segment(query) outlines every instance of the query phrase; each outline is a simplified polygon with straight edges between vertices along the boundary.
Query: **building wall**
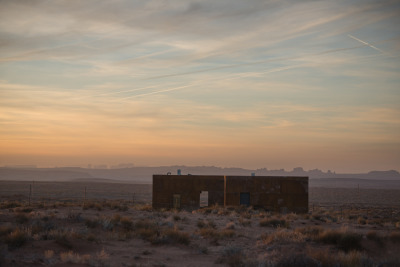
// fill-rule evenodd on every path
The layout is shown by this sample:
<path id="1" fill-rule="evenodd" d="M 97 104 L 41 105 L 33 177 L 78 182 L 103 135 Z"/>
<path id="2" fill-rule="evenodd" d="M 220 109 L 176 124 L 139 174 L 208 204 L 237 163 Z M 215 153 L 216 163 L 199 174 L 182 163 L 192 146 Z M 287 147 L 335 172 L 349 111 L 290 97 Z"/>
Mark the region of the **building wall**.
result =
<path id="1" fill-rule="evenodd" d="M 224 176 L 200 176 L 188 175 L 190 176 L 182 175 L 153 175 L 153 192 L 152 199 L 154 208 L 173 208 L 173 194 L 179 194 L 181 198 L 181 208 L 192 208 L 194 209 L 199 208 L 200 202 L 200 195 L 201 191 L 208 191 L 209 201 L 208 200 L 209 205 L 218 204 L 223 206 L 223 196 Z"/>
<path id="2" fill-rule="evenodd" d="M 153 208 L 173 208 L 173 194 L 180 194 L 180 204 L 181 208 L 196 209 L 200 206 L 200 191 L 208 191 L 208 205 L 216 204 L 230 206 L 240 206 L 240 193 L 249 193 L 250 197 L 250 205 L 257 207 L 262 207 L 272 211 L 285 212 L 308 212 L 308 177 L 293 177 L 249 176 L 202 176 L 192 175 L 188 176 L 184 175 L 153 175 Z M 224 187 L 226 192 L 224 194 Z"/>
<path id="3" fill-rule="evenodd" d="M 308 177 L 280 177 L 256 176 L 252 177 L 234 176 L 226 176 L 226 206 L 235 206 L 240 205 L 240 193 L 250 193 L 250 205 L 257 207 L 262 207 L 271 211 L 286 212 L 308 212 Z"/>

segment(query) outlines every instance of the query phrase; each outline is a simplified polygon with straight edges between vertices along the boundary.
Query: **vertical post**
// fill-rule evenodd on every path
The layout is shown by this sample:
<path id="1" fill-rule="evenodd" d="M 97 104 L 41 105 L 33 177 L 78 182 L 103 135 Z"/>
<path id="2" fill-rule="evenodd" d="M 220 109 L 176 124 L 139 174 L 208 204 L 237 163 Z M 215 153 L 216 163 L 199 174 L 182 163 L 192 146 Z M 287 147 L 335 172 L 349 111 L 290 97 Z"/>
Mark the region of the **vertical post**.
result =
<path id="1" fill-rule="evenodd" d="M 84 196 L 83 207 L 85 207 L 86 197 L 86 185 L 84 188 Z"/>
<path id="2" fill-rule="evenodd" d="M 32 191 L 32 184 L 30 184 L 30 188 L 29 197 L 29 207 L 31 205 L 31 201 Z"/>
<path id="3" fill-rule="evenodd" d="M 224 178 L 224 207 L 226 207 L 226 197 L 227 183 L 227 179 L 225 175 Z"/>

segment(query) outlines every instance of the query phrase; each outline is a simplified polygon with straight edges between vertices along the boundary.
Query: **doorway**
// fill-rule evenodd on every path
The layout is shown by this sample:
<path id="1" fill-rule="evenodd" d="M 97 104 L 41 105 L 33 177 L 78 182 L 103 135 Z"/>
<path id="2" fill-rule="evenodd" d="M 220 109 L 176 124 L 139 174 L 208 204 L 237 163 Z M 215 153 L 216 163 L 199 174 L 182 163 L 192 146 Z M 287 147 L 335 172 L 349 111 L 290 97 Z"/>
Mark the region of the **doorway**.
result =
<path id="1" fill-rule="evenodd" d="M 243 194 L 241 191 L 240 196 L 240 205 L 250 206 L 250 193 L 244 192 Z"/>
<path id="2" fill-rule="evenodd" d="M 175 209 L 179 209 L 181 205 L 181 198 L 180 194 L 173 194 L 173 208 Z"/>
<path id="3" fill-rule="evenodd" d="M 207 207 L 209 204 L 208 191 L 201 191 L 200 194 L 200 207 Z"/>

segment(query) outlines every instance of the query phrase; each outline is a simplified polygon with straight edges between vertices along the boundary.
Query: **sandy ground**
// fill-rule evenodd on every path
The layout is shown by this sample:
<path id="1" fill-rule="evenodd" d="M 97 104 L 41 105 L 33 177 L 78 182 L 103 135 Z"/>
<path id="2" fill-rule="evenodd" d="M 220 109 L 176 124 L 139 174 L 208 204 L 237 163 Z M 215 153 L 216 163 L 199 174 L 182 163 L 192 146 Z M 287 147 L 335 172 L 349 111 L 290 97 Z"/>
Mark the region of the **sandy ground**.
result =
<path id="1" fill-rule="evenodd" d="M 194 211 L 152 210 L 148 202 L 152 195 L 147 190 L 140 201 L 134 202 L 127 200 L 87 200 L 84 207 L 81 200 L 53 199 L 53 201 L 37 201 L 28 206 L 26 199 L 16 194 L 1 196 L 0 209 L 0 266 L 258 266 L 400 266 L 400 211 L 398 202 L 389 200 L 397 196 L 381 194 L 381 202 L 359 204 L 335 202 L 333 194 L 322 206 L 316 202 L 310 203 L 310 212 L 306 214 L 272 214 L 268 212 L 245 207 L 208 207 Z M 314 196 L 324 195 L 324 190 L 313 192 Z M 372 196 L 379 199 L 379 192 L 373 191 Z M 341 199 L 340 191 L 328 191 L 337 193 L 336 198 Z"/>

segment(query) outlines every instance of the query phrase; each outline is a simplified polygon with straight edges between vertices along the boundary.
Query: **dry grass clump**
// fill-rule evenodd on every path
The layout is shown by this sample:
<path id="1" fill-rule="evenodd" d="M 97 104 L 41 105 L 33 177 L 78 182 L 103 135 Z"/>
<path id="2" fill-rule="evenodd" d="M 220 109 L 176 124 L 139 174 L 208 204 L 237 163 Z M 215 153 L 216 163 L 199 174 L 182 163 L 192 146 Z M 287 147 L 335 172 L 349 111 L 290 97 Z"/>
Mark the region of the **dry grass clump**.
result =
<path id="1" fill-rule="evenodd" d="M 141 219 L 143 220 L 138 220 L 134 225 L 134 233 L 145 240 L 152 242 L 157 242 L 157 238 L 161 237 L 160 236 L 160 232 L 156 223 L 153 221 L 145 219 Z"/>
<path id="2" fill-rule="evenodd" d="M 87 254 L 83 255 L 80 255 L 71 251 L 67 251 L 69 252 L 64 252 L 60 254 L 60 258 L 63 263 L 73 263 L 77 264 L 81 263 L 82 264 L 86 264 L 91 258 L 91 256 Z"/>
<path id="3" fill-rule="evenodd" d="M 383 239 L 382 237 L 378 235 L 376 231 L 370 230 L 372 231 L 367 232 L 366 236 L 368 240 L 374 241 L 375 242 L 379 244 L 379 245 L 383 245 Z"/>
<path id="4" fill-rule="evenodd" d="M 323 231 L 323 228 L 318 226 L 311 226 L 307 227 L 299 228 L 295 229 L 295 231 L 301 233 L 307 237 L 308 238 L 312 240 L 317 240 L 319 236 Z"/>
<path id="5" fill-rule="evenodd" d="M 307 251 L 307 255 L 318 264 L 313 266 L 317 266 L 333 267 L 340 266 L 346 267 L 365 266 L 365 267 L 372 266 L 376 266 L 370 258 L 365 254 L 361 252 L 357 251 L 351 251 L 347 253 L 342 252 L 336 253 L 328 249 L 314 249 L 316 248 L 310 249 L 310 247 Z M 386 266 L 385 264 L 381 266 Z"/>
<path id="6" fill-rule="evenodd" d="M 66 233 L 62 233 L 64 234 L 57 235 L 55 238 L 55 242 L 61 246 L 68 249 L 72 249 L 73 246 L 71 242 Z"/>
<path id="7" fill-rule="evenodd" d="M 366 219 L 362 217 L 358 217 L 357 222 L 357 223 L 361 225 L 365 225 L 367 222 L 367 220 Z"/>
<path id="8" fill-rule="evenodd" d="M 224 249 L 224 250 L 221 257 L 217 259 L 217 264 L 226 264 L 231 267 L 239 267 L 246 266 L 245 260 L 246 260 L 245 254 L 243 252 L 241 248 L 235 247 L 228 247 Z"/>
<path id="9" fill-rule="evenodd" d="M 259 225 L 263 227 L 272 227 L 276 228 L 281 227 L 289 228 L 289 224 L 286 220 L 282 219 L 280 219 L 275 217 L 273 218 L 268 218 L 260 220 Z"/>
<path id="10" fill-rule="evenodd" d="M 161 240 L 166 243 L 173 243 L 178 244 L 189 245 L 190 243 L 190 238 L 189 234 L 178 230 L 179 229 L 167 229 L 163 231 L 162 234 Z"/>
<path id="11" fill-rule="evenodd" d="M 282 257 L 278 260 L 274 266 L 277 267 L 293 267 L 291 266 L 300 267 L 318 267 L 320 266 L 316 260 L 303 253 L 294 253 L 292 254 L 286 255 Z"/>
<path id="12" fill-rule="evenodd" d="M 149 212 L 153 210 L 152 205 L 148 204 L 143 204 L 145 205 L 142 205 L 135 207 L 137 210 L 142 211 L 149 211 Z"/>
<path id="13" fill-rule="evenodd" d="M 122 217 L 121 219 L 120 217 L 119 223 L 123 230 L 125 231 L 129 231 L 133 230 L 134 223 L 133 222 L 129 217 Z"/>
<path id="14" fill-rule="evenodd" d="M 206 214 L 214 214 L 225 215 L 229 215 L 230 213 L 229 208 L 227 209 L 224 208 L 219 206 L 217 203 L 216 205 L 212 205 L 207 207 L 202 208 L 196 211 L 199 213 Z"/>
<path id="15" fill-rule="evenodd" d="M 280 243 L 301 243 L 305 241 L 306 240 L 306 236 L 301 233 L 297 231 L 292 231 L 285 229 L 280 229 L 270 234 L 262 234 L 261 238 L 265 244 Z"/>
<path id="16" fill-rule="evenodd" d="M 391 232 L 388 237 L 390 238 L 388 239 L 394 243 L 400 243 L 400 232 Z"/>
<path id="17" fill-rule="evenodd" d="M 17 201 L 4 201 L 3 203 L 3 200 L 0 204 L 0 209 L 12 209 L 17 207 L 21 207 L 22 205 L 23 204 Z"/>
<path id="18" fill-rule="evenodd" d="M 362 235 L 361 235 L 357 233 L 351 232 L 342 229 L 340 230 L 326 230 L 320 233 L 321 234 L 317 237 L 317 241 L 323 242 L 323 243 L 336 245 L 339 249 L 346 251 L 356 250 L 360 250 L 362 248 L 361 243 L 362 239 Z"/>
<path id="19" fill-rule="evenodd" d="M 233 237 L 235 236 L 235 231 L 231 229 L 226 229 L 218 230 L 211 228 L 201 228 L 198 232 L 199 234 L 205 238 L 215 239 L 215 240 Z"/>
<path id="20" fill-rule="evenodd" d="M 0 238 L 9 234 L 14 230 L 14 227 L 7 225 L 0 225 Z"/>
<path id="21" fill-rule="evenodd" d="M 54 255 L 54 251 L 52 250 L 46 250 L 44 253 L 44 257 L 46 260 L 50 260 L 52 259 Z"/>
<path id="22" fill-rule="evenodd" d="M 241 216 L 238 220 L 239 224 L 246 227 L 249 226 L 251 226 L 252 222 L 251 220 L 246 219 L 242 217 Z"/>
<path id="23" fill-rule="evenodd" d="M 27 241 L 28 237 L 25 231 L 21 230 L 22 229 L 17 228 L 6 236 L 5 238 L 5 242 L 8 246 L 9 249 L 13 249 L 21 247 L 26 241 Z"/>
<path id="24" fill-rule="evenodd" d="M 200 228 L 211 228 L 216 229 L 216 225 L 214 221 L 210 220 L 206 221 L 200 219 L 200 220 L 197 221 L 197 227 Z"/>
<path id="25" fill-rule="evenodd" d="M 22 213 L 18 213 L 15 215 L 15 219 L 18 224 L 24 224 L 28 222 L 29 221 L 29 217 L 26 214 Z"/>

